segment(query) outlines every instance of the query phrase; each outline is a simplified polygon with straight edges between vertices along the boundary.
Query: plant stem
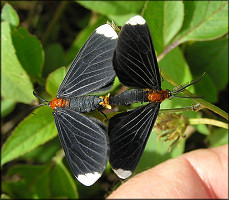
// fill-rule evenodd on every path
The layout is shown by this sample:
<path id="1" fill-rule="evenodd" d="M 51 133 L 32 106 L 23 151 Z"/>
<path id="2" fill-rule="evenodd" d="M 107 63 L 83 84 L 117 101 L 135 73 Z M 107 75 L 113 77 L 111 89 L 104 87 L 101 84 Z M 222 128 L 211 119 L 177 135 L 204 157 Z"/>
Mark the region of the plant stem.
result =
<path id="1" fill-rule="evenodd" d="M 157 58 L 158 62 L 169 52 L 173 49 L 179 45 L 180 45 L 181 42 L 178 40 L 176 41 L 171 44 L 166 48 L 165 49 Z"/>
<path id="2" fill-rule="evenodd" d="M 143 16 L 145 12 L 145 11 L 147 8 L 149 1 L 148 0 L 146 1 L 145 2 L 141 12 L 141 16 Z"/>
<path id="3" fill-rule="evenodd" d="M 205 124 L 212 125 L 223 128 L 228 129 L 228 124 L 217 120 L 205 118 L 201 118 L 195 119 L 197 118 L 193 118 L 189 119 L 189 121 L 190 125 Z"/>
<path id="4" fill-rule="evenodd" d="M 186 107 L 180 108 L 166 109 L 160 109 L 159 113 L 164 113 L 162 112 L 171 113 L 179 112 L 190 111 L 199 111 L 200 109 L 201 108 L 202 108 L 200 104 L 195 104 L 197 105 Z"/>
<path id="5" fill-rule="evenodd" d="M 199 104 L 199 106 L 198 110 L 200 110 L 206 108 L 216 113 L 227 120 L 228 122 L 228 113 L 227 113 L 218 107 L 206 101 L 201 98 L 193 98 L 192 100 Z M 161 69 L 161 74 L 163 78 L 164 78 L 169 82 L 176 87 L 179 85 L 176 81 L 175 81 L 167 74 L 162 70 Z M 185 89 L 183 92 L 185 94 L 190 97 L 193 97 L 194 95 L 192 93 Z"/>

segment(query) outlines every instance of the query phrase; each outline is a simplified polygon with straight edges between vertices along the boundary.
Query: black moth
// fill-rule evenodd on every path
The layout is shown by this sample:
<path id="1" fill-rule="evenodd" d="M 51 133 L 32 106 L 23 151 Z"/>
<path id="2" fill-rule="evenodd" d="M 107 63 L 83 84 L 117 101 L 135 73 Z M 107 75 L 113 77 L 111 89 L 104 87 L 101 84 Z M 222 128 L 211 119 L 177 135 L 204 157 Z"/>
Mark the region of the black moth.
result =
<path id="1" fill-rule="evenodd" d="M 100 177 L 106 167 L 109 155 L 109 143 L 107 134 L 107 130 L 104 124 L 98 120 L 94 118 L 86 116 L 80 113 L 89 112 L 96 109 L 101 105 L 106 106 L 104 103 L 104 98 L 92 95 L 84 96 L 88 94 L 107 90 L 112 86 L 115 76 L 115 72 L 112 66 L 112 58 L 117 38 L 117 34 L 110 25 L 104 24 L 96 29 L 90 36 L 73 61 L 66 75 L 59 88 L 55 99 L 49 102 L 39 97 L 34 93 L 35 96 L 46 102 L 40 105 L 48 105 L 54 110 L 53 114 L 61 143 L 69 164 L 74 175 L 78 181 L 87 186 L 94 184 Z"/>
<path id="2" fill-rule="evenodd" d="M 201 77 L 194 81 L 175 91 L 163 90 L 161 88 L 161 78 L 149 28 L 145 20 L 141 16 L 137 15 L 137 16 L 130 18 L 122 28 L 118 38 L 113 57 L 113 67 L 121 83 L 129 87 L 136 88 L 122 93 L 109 99 L 109 104 L 120 105 L 131 104 L 137 102 L 150 102 L 148 104 L 126 112 L 118 114 L 111 118 L 109 122 L 108 131 L 110 142 L 110 153 L 109 162 L 114 171 L 120 178 L 124 179 L 129 177 L 135 169 L 140 159 L 159 112 L 160 103 L 167 98 L 176 97 L 176 95 L 187 87 L 199 81 Z M 199 97 L 191 97 L 195 99 Z"/>
<path id="3" fill-rule="evenodd" d="M 197 82 L 200 78 L 181 88 L 173 92 L 161 89 L 161 78 L 153 45 L 149 29 L 144 19 L 140 16 L 135 16 L 128 21 L 121 30 L 117 43 L 116 44 L 117 34 L 111 26 L 107 24 L 100 26 L 93 32 L 71 64 L 70 68 L 60 86 L 57 93 L 56 98 L 49 102 L 41 98 L 35 93 L 33 94 L 45 102 L 41 105 L 48 105 L 54 110 L 53 114 L 61 143 L 72 171 L 78 181 L 87 186 L 94 184 L 101 176 L 106 166 L 109 156 L 109 161 L 114 171 L 119 177 L 124 179 L 130 176 L 135 169 L 140 159 L 158 114 L 161 102 L 166 98 L 173 97 L 185 88 Z M 97 119 L 83 115 L 82 113 L 93 111 L 101 105 L 107 108 L 111 108 L 110 104 L 117 105 L 131 104 L 137 102 L 149 102 L 151 103 L 133 110 L 116 115 L 110 119 L 108 128 L 109 140 L 107 134 L 107 130 L 104 124 Z M 113 97 L 100 97 L 93 95 L 87 95 L 95 92 L 108 90 L 112 85 L 115 77 L 115 73 L 123 84 L 130 87 L 137 88 L 122 93 Z"/>

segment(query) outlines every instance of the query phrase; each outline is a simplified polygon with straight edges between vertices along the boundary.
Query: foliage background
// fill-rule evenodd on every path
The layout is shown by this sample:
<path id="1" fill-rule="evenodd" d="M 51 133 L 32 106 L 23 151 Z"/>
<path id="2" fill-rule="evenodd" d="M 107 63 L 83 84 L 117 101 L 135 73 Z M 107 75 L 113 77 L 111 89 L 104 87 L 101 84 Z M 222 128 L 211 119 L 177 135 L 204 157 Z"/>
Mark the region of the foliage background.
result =
<path id="1" fill-rule="evenodd" d="M 58 2 L 52 1 L 13 2 L 1 1 L 1 129 L 2 198 L 104 198 L 121 183 L 108 165 L 102 177 L 92 187 L 86 187 L 77 182 L 72 174 L 60 145 L 51 111 L 47 106 L 42 107 L 35 110 L 36 115 L 30 114 L 30 108 L 38 104 L 37 100 L 32 94 L 33 90 L 39 87 L 39 95 L 44 98 L 50 100 L 54 98 L 57 90 L 71 62 L 90 34 L 100 25 L 112 20 L 118 25 L 122 25 L 131 17 L 140 13 L 146 20 L 150 28 L 155 49 L 159 60 L 159 65 L 162 71 L 168 74 L 179 83 L 185 83 L 207 72 L 203 79 L 189 90 L 194 93 L 203 96 L 205 100 L 215 105 L 228 113 L 228 1 L 174 1 L 170 2 L 166 1 L 80 1 L 72 2 L 62 1 Z M 228 143 L 228 134 L 227 129 L 201 124 L 185 127 L 188 138 L 180 143 L 179 147 L 176 146 L 168 153 L 169 142 L 164 143 L 155 133 L 150 136 L 146 149 L 138 166 L 134 173 L 138 173 L 166 160 L 180 155 L 185 152 L 200 148 L 208 148 Z M 187 112 L 181 113 L 190 119 L 203 117 L 228 122 L 218 115 L 205 109 L 200 112 Z M 160 108 L 170 108 L 190 106 L 193 100 L 177 99 L 164 101 Z M 113 95 L 125 88 L 116 80 L 113 88 L 109 91 Z M 172 85 L 165 80 L 161 83 L 163 88 L 173 89 Z M 107 123 L 98 111 L 91 114 Z M 113 115 L 104 110 L 108 117 Z M 120 110 L 127 109 L 120 106 Z"/>

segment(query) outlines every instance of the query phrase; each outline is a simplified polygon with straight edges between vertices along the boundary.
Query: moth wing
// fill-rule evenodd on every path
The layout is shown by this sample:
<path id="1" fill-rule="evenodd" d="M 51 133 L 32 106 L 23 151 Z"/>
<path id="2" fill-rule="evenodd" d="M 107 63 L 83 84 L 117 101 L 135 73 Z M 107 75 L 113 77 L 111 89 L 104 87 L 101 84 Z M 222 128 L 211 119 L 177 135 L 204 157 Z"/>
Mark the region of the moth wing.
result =
<path id="1" fill-rule="evenodd" d="M 110 156 L 109 160 L 110 164 L 114 171 L 120 178 L 124 179 L 130 176 L 135 169 L 138 163 L 145 148 L 146 144 L 155 122 L 159 111 L 160 103 L 151 103 L 144 106 L 140 107 L 130 111 L 122 113 L 116 115 L 110 119 L 109 124 L 108 133 L 110 141 Z"/>
<path id="2" fill-rule="evenodd" d="M 113 59 L 113 65 L 117 75 L 119 79 L 124 85 L 135 88 L 140 88 L 144 89 L 147 88 L 157 90 L 161 90 L 161 78 L 155 53 L 151 36 L 148 26 L 145 19 L 138 15 L 131 18 L 123 27 L 119 35 L 116 46 Z"/>
<path id="3" fill-rule="evenodd" d="M 113 54 L 116 42 L 117 34 L 110 25 L 104 24 L 96 29 L 91 35 L 85 43 L 73 61 L 67 73 L 58 90 L 57 94 L 57 98 L 70 98 L 87 94 L 105 87 L 113 82 L 115 77 L 115 71 L 113 70 L 112 61 Z"/>
<path id="4" fill-rule="evenodd" d="M 93 184 L 99 179 L 107 165 L 109 151 L 108 138 L 106 134 L 106 128 L 98 121 L 85 116 L 79 113 L 68 109 L 56 108 L 53 113 L 60 140 L 65 153 L 66 157 L 74 175 L 78 181 L 87 186 L 89 186 Z"/>

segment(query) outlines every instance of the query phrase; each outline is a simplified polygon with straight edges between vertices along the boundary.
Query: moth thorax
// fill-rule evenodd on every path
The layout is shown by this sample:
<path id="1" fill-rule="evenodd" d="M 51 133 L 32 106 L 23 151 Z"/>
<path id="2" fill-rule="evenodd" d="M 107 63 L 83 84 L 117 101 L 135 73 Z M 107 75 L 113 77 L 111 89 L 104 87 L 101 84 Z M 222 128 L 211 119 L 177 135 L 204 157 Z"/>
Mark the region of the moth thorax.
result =
<path id="1" fill-rule="evenodd" d="M 51 107 L 54 111 L 55 107 L 68 107 L 69 106 L 69 102 L 71 102 L 64 99 L 60 99 L 56 97 L 51 101 L 49 103 L 50 109 Z"/>
<path id="2" fill-rule="evenodd" d="M 165 100 L 165 99 L 170 97 L 170 91 L 168 90 L 163 90 L 157 91 L 153 90 L 155 91 L 150 90 L 152 91 L 149 90 L 147 94 L 149 96 L 147 96 L 149 101 L 152 102 L 158 102 L 160 103 Z"/>

